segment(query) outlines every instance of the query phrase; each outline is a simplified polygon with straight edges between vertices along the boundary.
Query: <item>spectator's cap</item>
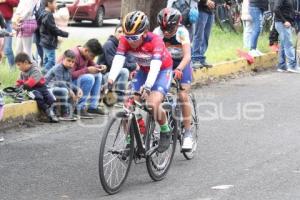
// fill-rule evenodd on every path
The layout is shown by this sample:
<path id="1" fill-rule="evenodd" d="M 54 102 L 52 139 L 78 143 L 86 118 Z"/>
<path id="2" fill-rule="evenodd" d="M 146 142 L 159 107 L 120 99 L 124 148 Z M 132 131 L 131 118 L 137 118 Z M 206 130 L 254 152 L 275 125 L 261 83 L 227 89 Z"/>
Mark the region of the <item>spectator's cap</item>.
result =
<path id="1" fill-rule="evenodd" d="M 148 28 L 149 26 L 149 21 L 147 16 L 144 12 L 140 11 L 135 11 L 127 14 L 123 20 L 122 26 L 125 35 L 136 35 L 144 33 Z"/>
<path id="2" fill-rule="evenodd" d="M 171 8 L 163 8 L 159 13 L 157 17 L 157 21 L 162 31 L 172 32 L 175 28 L 177 26 L 181 23 L 182 19 L 182 17 L 181 13 L 177 9 Z"/>

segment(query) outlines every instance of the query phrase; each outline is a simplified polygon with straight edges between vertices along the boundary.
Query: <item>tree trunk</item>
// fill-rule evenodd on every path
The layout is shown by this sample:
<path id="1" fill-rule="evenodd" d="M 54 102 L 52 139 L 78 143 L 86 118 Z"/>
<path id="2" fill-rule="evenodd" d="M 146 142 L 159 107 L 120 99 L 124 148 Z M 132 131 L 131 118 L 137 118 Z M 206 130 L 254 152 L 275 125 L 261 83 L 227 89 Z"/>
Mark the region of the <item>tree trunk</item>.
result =
<path id="1" fill-rule="evenodd" d="M 157 25 L 157 15 L 159 11 L 167 5 L 167 0 L 122 0 L 122 6 L 121 13 L 122 19 L 127 13 L 138 10 L 142 11 L 146 13 L 150 21 L 150 30 L 153 30 Z"/>

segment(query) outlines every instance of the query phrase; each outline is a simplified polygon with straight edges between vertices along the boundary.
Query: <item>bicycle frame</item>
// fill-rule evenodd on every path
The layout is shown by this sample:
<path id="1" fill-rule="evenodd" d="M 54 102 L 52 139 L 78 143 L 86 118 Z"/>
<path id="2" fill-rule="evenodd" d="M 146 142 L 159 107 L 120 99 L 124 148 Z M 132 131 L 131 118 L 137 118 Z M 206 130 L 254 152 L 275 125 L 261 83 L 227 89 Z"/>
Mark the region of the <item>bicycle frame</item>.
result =
<path id="1" fill-rule="evenodd" d="M 129 129 L 129 131 L 134 133 L 134 139 L 136 142 L 136 146 L 134 154 L 137 158 L 141 159 L 142 158 L 147 158 L 145 157 L 150 156 L 155 152 L 158 147 L 147 149 L 148 148 L 144 145 L 146 142 L 147 141 L 143 142 L 142 139 L 142 135 L 140 132 L 139 126 L 137 121 L 136 112 L 136 108 L 140 109 L 147 112 L 147 121 L 146 119 L 147 125 L 146 123 L 147 130 L 147 134 L 149 134 L 149 131 L 148 131 L 151 127 L 153 119 L 151 121 L 152 115 L 149 109 L 147 109 L 147 107 L 137 102 L 135 102 L 135 107 L 132 111 L 126 108 L 124 108 L 126 117 L 130 120 Z"/>

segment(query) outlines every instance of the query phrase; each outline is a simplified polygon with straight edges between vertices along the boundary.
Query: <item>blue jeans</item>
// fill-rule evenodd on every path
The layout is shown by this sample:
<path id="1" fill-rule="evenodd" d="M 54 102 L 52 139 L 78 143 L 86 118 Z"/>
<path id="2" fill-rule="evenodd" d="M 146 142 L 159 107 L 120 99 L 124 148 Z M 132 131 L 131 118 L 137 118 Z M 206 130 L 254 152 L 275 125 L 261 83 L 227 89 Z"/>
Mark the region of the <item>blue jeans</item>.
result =
<path id="1" fill-rule="evenodd" d="M 129 70 L 126 68 L 122 68 L 116 80 L 116 89 L 120 91 L 124 91 L 125 92 L 127 85 L 129 77 Z M 122 102 L 124 100 L 125 94 L 121 94 L 121 92 L 118 96 L 118 101 Z M 103 79 L 102 83 L 105 84 L 108 78 L 109 74 L 110 73 L 106 73 L 103 78 Z"/>
<path id="2" fill-rule="evenodd" d="M 263 10 L 257 7 L 254 7 L 250 6 L 249 8 L 249 12 L 252 18 L 252 31 L 250 39 L 251 44 L 250 47 L 251 50 L 257 48 L 258 38 L 262 29 L 263 19 Z"/>
<path id="3" fill-rule="evenodd" d="M 8 60 L 9 66 L 12 68 L 13 67 L 15 63 L 14 62 L 14 54 L 12 48 L 12 37 L 5 37 L 4 44 L 4 53 L 6 56 Z M 12 24 L 11 20 L 6 20 L 6 24 L 7 26 L 6 31 L 10 32 L 11 34 L 12 30 Z"/>
<path id="4" fill-rule="evenodd" d="M 214 15 L 213 14 L 209 14 L 205 12 L 201 12 L 200 10 L 199 14 L 198 23 L 197 21 L 195 33 L 193 40 L 192 55 L 192 60 L 195 61 L 199 61 L 200 63 L 204 63 L 206 59 L 205 55 L 204 57 L 206 51 L 207 51 L 209 39 L 213 23 L 214 19 Z"/>
<path id="5" fill-rule="evenodd" d="M 55 64 L 56 54 L 55 49 L 48 49 L 44 47 L 43 46 L 44 57 L 43 62 L 44 60 L 44 65 L 45 71 L 49 71 Z"/>
<path id="6" fill-rule="evenodd" d="M 60 104 L 62 116 L 69 114 L 70 114 L 70 109 L 69 96 L 69 92 L 67 88 L 61 87 L 55 87 L 51 89 L 52 91 L 52 92 L 56 98 L 57 101 L 59 101 L 59 106 Z"/>
<path id="7" fill-rule="evenodd" d="M 296 66 L 295 49 L 293 45 L 292 36 L 292 28 L 286 28 L 282 22 L 275 22 L 275 27 L 277 31 L 279 34 L 280 45 L 279 56 L 279 61 L 278 68 L 282 69 L 291 68 L 295 68 Z"/>
<path id="8" fill-rule="evenodd" d="M 97 108 L 99 103 L 101 86 L 102 80 L 102 74 L 98 73 L 100 74 L 86 74 L 82 75 L 77 79 L 73 80 L 73 84 L 74 84 L 80 88 L 82 89 L 83 93 L 82 99 L 81 97 L 78 102 L 77 109 L 80 110 L 85 109 L 87 106 L 88 100 L 89 98 L 89 109 L 95 109 Z"/>

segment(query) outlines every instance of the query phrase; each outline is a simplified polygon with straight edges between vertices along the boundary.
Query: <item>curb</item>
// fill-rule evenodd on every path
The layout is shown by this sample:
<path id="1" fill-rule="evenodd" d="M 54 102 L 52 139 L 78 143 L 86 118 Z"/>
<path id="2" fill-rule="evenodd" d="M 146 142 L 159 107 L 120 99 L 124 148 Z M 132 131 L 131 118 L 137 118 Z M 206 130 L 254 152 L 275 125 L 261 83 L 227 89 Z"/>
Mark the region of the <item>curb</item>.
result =
<path id="1" fill-rule="evenodd" d="M 8 104 L 4 105 L 4 111 L 2 120 L 0 122 L 0 130 L 3 129 L 12 127 L 25 122 L 25 121 L 34 120 L 38 118 L 39 112 L 36 102 L 31 100 L 32 101 L 28 101 L 20 103 L 16 103 Z"/>
<path id="2" fill-rule="evenodd" d="M 193 85 L 201 83 L 206 83 L 213 79 L 217 79 L 232 75 L 233 74 L 238 74 L 242 72 L 259 71 L 268 69 L 276 67 L 277 59 L 277 53 L 269 53 L 262 56 L 255 58 L 255 62 L 251 65 L 248 64 L 246 60 L 241 58 L 233 61 L 219 63 L 214 65 L 212 68 L 207 69 L 205 68 L 193 71 Z M 3 118 L 0 122 L 0 128 L 6 128 L 11 127 L 24 122 L 28 120 L 33 120 L 38 118 L 39 112 L 37 105 L 35 101 L 29 101 L 18 104 L 8 104 L 4 106 L 4 114 Z"/>
<path id="3" fill-rule="evenodd" d="M 206 83 L 210 81 L 212 79 L 216 79 L 232 75 L 233 74 L 238 74 L 242 72 L 259 71 L 265 70 L 267 69 L 274 68 L 276 65 L 278 57 L 277 58 L 277 53 L 269 53 L 267 54 L 259 57 L 255 57 L 255 62 L 251 65 L 248 64 L 246 60 L 241 58 L 233 61 L 219 63 L 208 69 L 204 68 L 193 72 L 193 79 L 194 79 L 193 83 L 194 85 L 200 83 Z"/>

